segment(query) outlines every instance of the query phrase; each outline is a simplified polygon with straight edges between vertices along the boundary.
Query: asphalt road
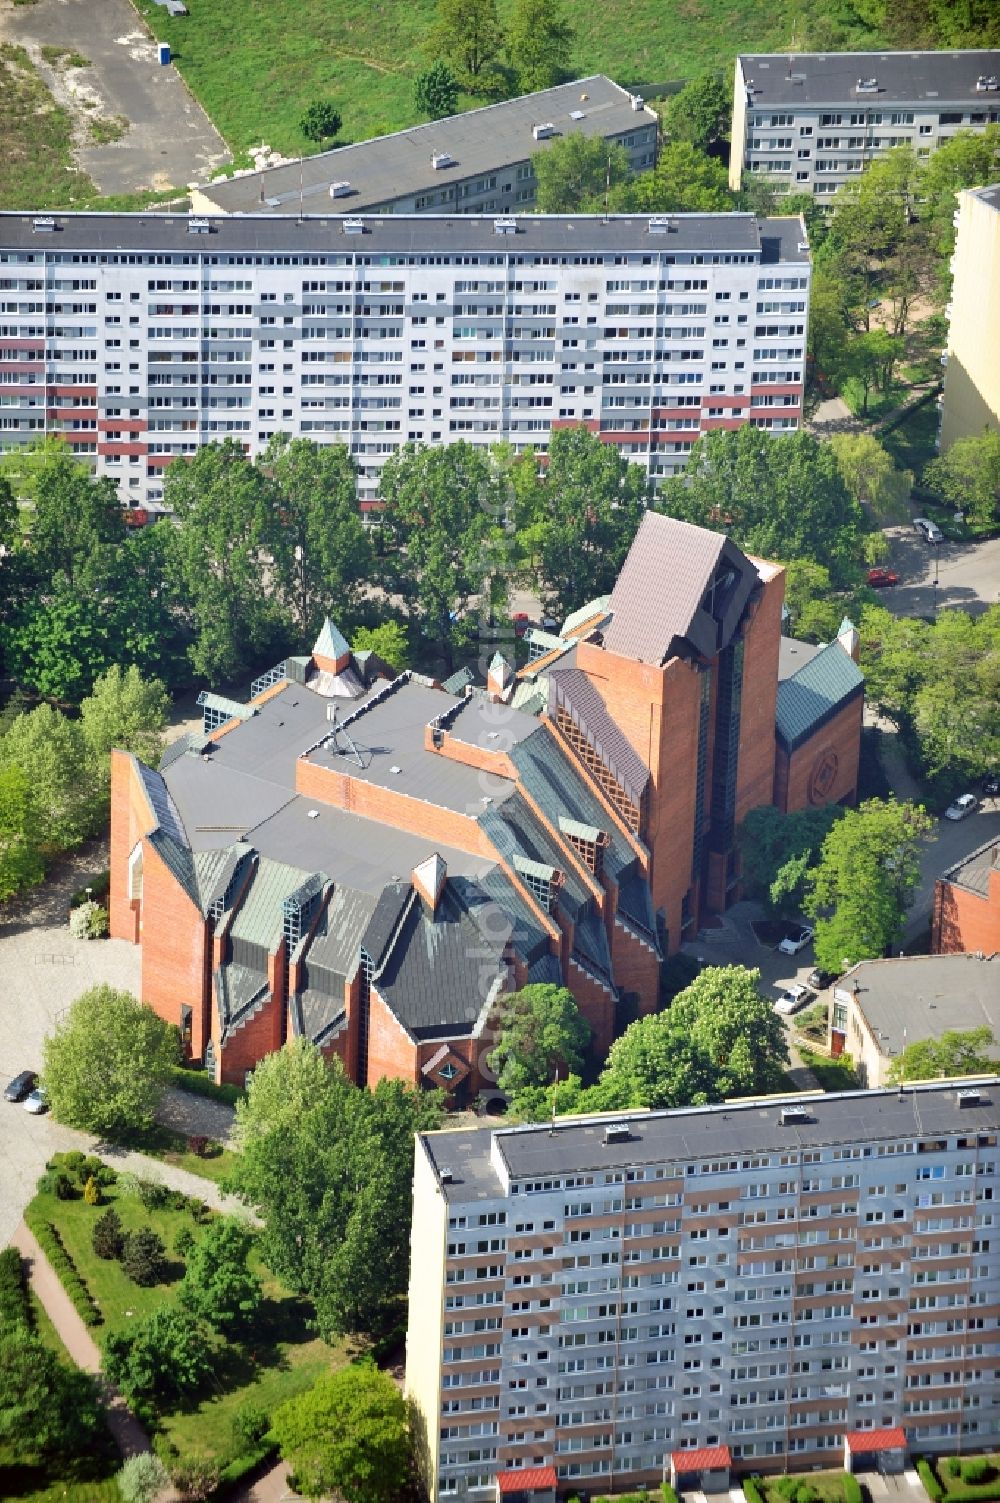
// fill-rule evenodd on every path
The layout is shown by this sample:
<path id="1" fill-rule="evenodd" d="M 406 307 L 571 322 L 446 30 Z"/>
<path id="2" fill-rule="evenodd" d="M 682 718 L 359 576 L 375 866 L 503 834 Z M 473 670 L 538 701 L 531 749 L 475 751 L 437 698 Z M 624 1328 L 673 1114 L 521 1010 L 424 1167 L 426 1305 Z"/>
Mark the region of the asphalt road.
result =
<path id="1" fill-rule="evenodd" d="M 990 605 L 1000 602 L 1000 539 L 974 543 L 947 542 L 934 546 L 928 545 L 912 527 L 906 525 L 887 529 L 890 546 L 889 566 L 899 575 L 900 584 L 880 591 L 881 602 L 896 616 L 934 617 L 935 609 L 959 608 L 975 615 L 980 614 Z"/>

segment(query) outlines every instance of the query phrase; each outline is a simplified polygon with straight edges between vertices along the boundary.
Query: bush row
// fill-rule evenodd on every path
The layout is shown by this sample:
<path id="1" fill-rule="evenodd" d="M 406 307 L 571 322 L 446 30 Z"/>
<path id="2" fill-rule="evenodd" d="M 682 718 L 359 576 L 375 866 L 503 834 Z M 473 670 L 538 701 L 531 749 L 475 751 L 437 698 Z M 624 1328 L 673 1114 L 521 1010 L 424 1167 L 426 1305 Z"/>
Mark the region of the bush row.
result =
<path id="1" fill-rule="evenodd" d="M 863 1495 L 861 1485 L 853 1474 L 845 1473 L 843 1481 L 843 1487 L 845 1503 L 863 1503 Z"/>
<path id="2" fill-rule="evenodd" d="M 102 1323 L 103 1318 L 61 1239 L 57 1228 L 50 1222 L 40 1217 L 32 1217 L 28 1223 L 79 1315 L 87 1326 L 94 1327 Z"/>
<path id="3" fill-rule="evenodd" d="M 930 1463 L 924 1457 L 917 1460 L 916 1467 L 918 1474 L 931 1503 L 941 1503 L 944 1496 L 944 1491 Z"/>
<path id="4" fill-rule="evenodd" d="M 763 1498 L 754 1478 L 745 1478 L 742 1483 L 743 1490 L 747 1503 L 763 1503 Z"/>
<path id="5" fill-rule="evenodd" d="M 30 1330 L 32 1323 L 23 1263 L 19 1252 L 14 1247 L 7 1247 L 0 1251 L 0 1332 L 10 1331 L 19 1326 Z"/>
<path id="6" fill-rule="evenodd" d="M 172 1066 L 168 1082 L 177 1088 L 215 1100 L 234 1107 L 244 1098 L 245 1092 L 240 1088 L 231 1084 L 216 1084 L 204 1071 L 180 1066 Z"/>

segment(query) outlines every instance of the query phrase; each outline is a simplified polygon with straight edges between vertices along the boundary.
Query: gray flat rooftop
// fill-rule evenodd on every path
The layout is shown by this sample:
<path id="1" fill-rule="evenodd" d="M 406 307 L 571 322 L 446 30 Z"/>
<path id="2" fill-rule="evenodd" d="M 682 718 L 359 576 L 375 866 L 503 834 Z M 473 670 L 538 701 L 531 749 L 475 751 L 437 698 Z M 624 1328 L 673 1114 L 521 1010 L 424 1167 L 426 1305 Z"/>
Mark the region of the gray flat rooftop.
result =
<path id="1" fill-rule="evenodd" d="M 449 735 L 459 742 L 493 752 L 504 752 L 539 731 L 539 722 L 537 718 L 514 709 L 508 704 L 494 702 L 479 694 L 473 694 L 466 699 L 465 704 L 448 726 Z"/>
<path id="2" fill-rule="evenodd" d="M 1000 836 L 985 843 L 945 871 L 942 875 L 944 879 L 976 893 L 984 897 L 988 896 L 990 872 L 1000 866 Z"/>
<path id="3" fill-rule="evenodd" d="M 943 1136 L 957 1132 L 994 1133 L 1000 1128 L 1000 1078 L 982 1088 L 981 1105 L 959 1107 L 956 1088 L 935 1084 L 899 1092 L 864 1091 L 801 1098 L 812 1120 L 783 1126 L 781 1106 L 790 1104 L 790 1098 L 669 1111 L 615 1116 L 614 1121 L 627 1121 L 632 1134 L 627 1142 L 604 1143 L 608 1115 L 508 1130 L 488 1126 L 420 1135 L 436 1170 L 450 1169 L 452 1180 L 440 1186 L 449 1204 L 503 1197 L 503 1188 L 489 1161 L 493 1133 L 512 1180 L 546 1178 L 587 1171 L 676 1162 L 737 1158 L 748 1153 L 775 1152 L 833 1145 Z"/>
<path id="4" fill-rule="evenodd" d="M 753 85 L 753 108 L 777 105 L 851 105 L 876 110 L 884 104 L 922 103 L 934 108 L 950 104 L 979 105 L 985 111 L 996 108 L 1000 97 L 996 92 L 976 91 L 977 78 L 1000 74 L 1000 50 L 973 50 L 965 51 L 880 52 L 740 55 L 744 82 Z M 857 91 L 858 80 L 875 78 L 878 86 L 874 91 Z"/>
<path id="5" fill-rule="evenodd" d="M 496 233 L 496 215 L 371 215 L 363 219 L 362 233 L 348 233 L 342 216 L 209 216 L 200 220 L 209 229 L 197 233 L 188 228 L 198 217 L 169 214 L 56 214 L 54 231 L 34 228 L 38 215 L 0 212 L 0 246 L 42 255 L 164 253 L 199 256 L 300 254 L 336 258 L 454 254 L 519 258 L 538 254 L 555 255 L 736 253 L 762 256 L 762 236 L 793 260 L 808 261 L 808 251 L 797 249 L 801 223 L 794 217 L 761 220 L 748 213 L 682 214 L 668 216 L 670 228 L 661 233 L 651 231 L 649 215 L 517 215 L 515 234 Z"/>
<path id="6" fill-rule="evenodd" d="M 309 212 L 329 206 L 336 212 L 351 212 L 426 191 L 436 191 L 455 181 L 523 162 L 554 139 L 573 133 L 591 137 L 618 136 L 656 123 L 657 117 L 649 108 L 633 109 L 630 94 L 604 76 L 598 75 L 318 154 L 276 167 L 202 185 L 201 191 L 225 213 L 289 212 L 299 206 L 301 177 L 302 200 Z M 349 182 L 350 196 L 330 200 L 329 189 L 332 183 Z M 455 164 L 438 170 L 432 165 L 433 154 L 450 154 Z M 535 141 L 534 126 L 553 124 L 555 136 Z"/>
<path id="7" fill-rule="evenodd" d="M 836 986 L 835 993 L 848 993 L 857 983 L 856 1005 L 860 1008 L 879 1042 L 880 1052 L 887 1057 L 898 1055 L 907 1044 L 937 1038 L 947 1030 L 965 1031 L 986 1025 L 1000 1039 L 1000 956 L 985 959 L 973 954 L 927 956 L 912 956 L 858 963 Z M 990 1053 L 1000 1059 L 1000 1043 Z"/>
<path id="8" fill-rule="evenodd" d="M 1000 184 L 998 184 L 977 189 L 969 190 L 978 198 L 996 211 L 1000 211 Z"/>
<path id="9" fill-rule="evenodd" d="M 498 805 L 514 792 L 515 782 L 456 762 L 424 747 L 425 730 L 431 720 L 458 703 L 454 696 L 412 680 L 381 698 L 376 695 L 353 721 L 342 715 L 343 729 L 335 745 L 329 740 L 310 753 L 309 760 L 317 765 L 329 767 L 360 782 L 367 782 L 474 818 L 481 814 L 487 799 Z M 348 733 L 360 757 L 360 764 L 351 751 L 344 730 Z M 531 721 L 531 729 L 537 729 L 537 721 Z"/>
<path id="10" fill-rule="evenodd" d="M 789 637 L 781 636 L 779 646 L 778 682 L 790 678 L 823 650 L 823 644 L 815 645 Z"/>

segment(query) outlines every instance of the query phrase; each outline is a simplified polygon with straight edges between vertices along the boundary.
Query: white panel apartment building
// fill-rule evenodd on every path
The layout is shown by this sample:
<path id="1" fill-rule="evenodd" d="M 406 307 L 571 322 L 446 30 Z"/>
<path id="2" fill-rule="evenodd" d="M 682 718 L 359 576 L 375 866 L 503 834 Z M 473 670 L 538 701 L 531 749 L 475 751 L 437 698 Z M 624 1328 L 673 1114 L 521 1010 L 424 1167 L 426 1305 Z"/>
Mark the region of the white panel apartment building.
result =
<path id="1" fill-rule="evenodd" d="M 752 215 L 485 217 L 386 216 L 317 218 L 83 214 L 48 217 L 0 213 L 0 444 L 5 450 L 55 432 L 117 481 L 128 505 L 154 504 L 162 498 L 164 467 L 204 444 L 230 437 L 255 454 L 276 431 L 348 446 L 357 461 L 361 502 L 377 499 L 381 465 L 403 442 L 510 441 L 518 450 L 546 448 L 551 427 L 581 422 L 657 478 L 680 470 L 700 433 L 747 422 L 777 431 L 798 427 L 802 403 L 810 262 L 801 218 L 758 220 Z"/>
<path id="2" fill-rule="evenodd" d="M 826 197 L 863 170 L 870 161 L 898 145 L 911 145 L 921 160 L 961 130 L 981 130 L 1000 119 L 1000 50 L 971 50 L 951 52 L 911 52 L 743 55 L 736 59 L 729 186 L 739 189 L 744 172 L 765 174 L 788 191 L 807 191 Z"/>
<path id="3" fill-rule="evenodd" d="M 659 1482 L 667 1453 L 728 1445 L 738 1472 L 841 1465 L 846 1434 L 902 1426 L 911 1450 L 932 1453 L 995 1448 L 1000 1430 L 1000 1237 L 997 1230 L 997 1138 L 1000 1127 L 1000 1080 L 971 1091 L 935 1084 L 895 1091 L 763 1100 L 630 1116 L 615 1125 L 596 1117 L 521 1128 L 481 1127 L 418 1136 L 415 1167 L 406 1388 L 420 1414 L 431 1503 L 448 1498 L 491 1498 L 497 1472 L 554 1467 L 560 1492 L 618 1493 Z"/>

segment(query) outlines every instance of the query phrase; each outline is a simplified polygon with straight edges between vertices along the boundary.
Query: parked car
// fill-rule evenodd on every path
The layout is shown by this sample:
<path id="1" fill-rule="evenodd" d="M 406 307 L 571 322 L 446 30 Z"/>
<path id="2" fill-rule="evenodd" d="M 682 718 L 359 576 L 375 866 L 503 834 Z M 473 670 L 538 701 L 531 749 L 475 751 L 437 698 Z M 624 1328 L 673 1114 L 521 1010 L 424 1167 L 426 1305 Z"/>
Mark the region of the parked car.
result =
<path id="1" fill-rule="evenodd" d="M 4 1100 L 13 1103 L 21 1101 L 34 1087 L 36 1080 L 36 1073 L 30 1070 L 24 1070 L 14 1077 L 7 1085 L 4 1092 Z"/>
<path id="2" fill-rule="evenodd" d="M 797 983 L 789 986 L 781 993 L 774 1005 L 774 1010 L 778 1013 L 784 1015 L 794 1014 L 806 1006 L 808 1002 L 814 999 L 815 994 L 806 986 Z"/>
<path id="3" fill-rule="evenodd" d="M 896 573 L 884 567 L 873 567 L 868 572 L 868 585 L 874 588 L 892 587 L 898 584 L 899 580 Z"/>
<path id="4" fill-rule="evenodd" d="M 947 808 L 944 812 L 944 818 L 954 821 L 959 821 L 972 814 L 979 806 L 979 799 L 973 793 L 966 793 L 956 798 Z"/>
<path id="5" fill-rule="evenodd" d="M 1000 775 L 991 775 L 983 780 L 983 790 L 986 795 L 990 797 L 995 797 L 1000 795 Z"/>
<path id="6" fill-rule="evenodd" d="M 925 541 L 931 544 L 938 544 L 944 541 L 944 535 L 934 522 L 926 518 L 918 517 L 913 519 L 914 528 L 923 536 Z"/>
<path id="7" fill-rule="evenodd" d="M 512 615 L 512 620 L 516 637 L 520 638 L 525 635 L 530 624 L 530 619 L 527 612 L 517 612 Z"/>
<path id="8" fill-rule="evenodd" d="M 814 967 L 807 976 L 807 986 L 823 991 L 839 978 L 838 973 L 830 973 L 818 967 Z"/>
<path id="9" fill-rule="evenodd" d="M 791 955 L 797 954 L 810 943 L 814 935 L 814 930 L 811 926 L 801 925 L 792 930 L 779 942 L 778 949 L 781 953 Z"/>
<path id="10" fill-rule="evenodd" d="M 48 1109 L 47 1097 L 43 1088 L 35 1087 L 23 1102 L 24 1109 L 32 1115 L 41 1115 Z"/>

